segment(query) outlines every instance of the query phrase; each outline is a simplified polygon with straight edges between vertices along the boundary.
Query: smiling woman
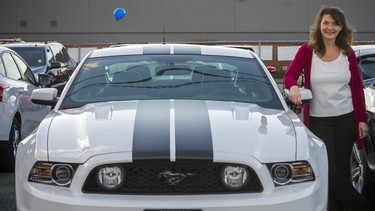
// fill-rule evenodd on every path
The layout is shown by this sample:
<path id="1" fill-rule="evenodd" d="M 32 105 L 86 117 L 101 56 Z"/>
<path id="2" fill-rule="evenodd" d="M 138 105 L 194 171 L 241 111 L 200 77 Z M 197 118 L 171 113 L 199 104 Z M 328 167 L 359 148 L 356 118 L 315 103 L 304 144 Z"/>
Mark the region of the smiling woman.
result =
<path id="1" fill-rule="evenodd" d="M 353 30 L 348 23 L 342 10 L 336 7 L 323 6 L 318 13 L 310 32 L 310 42 L 305 44 L 300 47 L 284 78 L 285 87 L 290 90 L 290 99 L 297 105 L 301 104 L 301 93 L 296 81 L 304 70 L 305 82 L 305 88 L 311 89 L 314 97 L 309 104 L 304 107 L 304 123 L 309 127 L 311 131 L 324 141 L 328 150 L 329 172 L 329 210 L 345 210 L 349 211 L 362 210 L 370 210 L 371 202 L 358 193 L 350 182 L 351 175 L 349 162 L 353 144 L 357 139 L 357 146 L 362 149 L 364 140 L 368 132 L 367 119 L 363 89 L 363 85 L 355 54 L 351 47 Z"/>

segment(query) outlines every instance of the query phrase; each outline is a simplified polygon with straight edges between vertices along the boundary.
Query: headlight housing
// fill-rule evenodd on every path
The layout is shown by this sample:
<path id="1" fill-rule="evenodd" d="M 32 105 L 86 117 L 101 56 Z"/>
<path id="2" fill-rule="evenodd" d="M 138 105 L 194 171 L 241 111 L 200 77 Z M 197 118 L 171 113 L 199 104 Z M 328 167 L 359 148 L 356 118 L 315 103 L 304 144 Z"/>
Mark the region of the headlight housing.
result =
<path id="1" fill-rule="evenodd" d="M 69 187 L 71 183 L 78 165 L 76 164 L 57 163 L 45 162 L 36 162 L 32 168 L 29 175 L 29 181 L 60 186 Z"/>
<path id="2" fill-rule="evenodd" d="M 310 165 L 307 161 L 299 161 L 295 162 L 275 163 L 267 164 L 267 165 L 274 183 L 277 186 L 292 184 L 297 183 L 310 181 L 314 181 L 315 179 L 314 171 Z"/>

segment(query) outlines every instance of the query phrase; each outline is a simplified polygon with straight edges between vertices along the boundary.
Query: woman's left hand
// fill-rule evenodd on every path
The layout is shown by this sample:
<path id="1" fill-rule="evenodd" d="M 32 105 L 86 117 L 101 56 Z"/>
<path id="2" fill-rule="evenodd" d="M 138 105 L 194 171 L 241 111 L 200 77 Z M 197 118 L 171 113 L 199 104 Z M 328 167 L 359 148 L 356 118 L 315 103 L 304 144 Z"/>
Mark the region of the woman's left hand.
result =
<path id="1" fill-rule="evenodd" d="M 368 126 L 366 122 L 359 122 L 358 130 L 359 138 L 361 139 L 365 138 L 368 134 Z"/>

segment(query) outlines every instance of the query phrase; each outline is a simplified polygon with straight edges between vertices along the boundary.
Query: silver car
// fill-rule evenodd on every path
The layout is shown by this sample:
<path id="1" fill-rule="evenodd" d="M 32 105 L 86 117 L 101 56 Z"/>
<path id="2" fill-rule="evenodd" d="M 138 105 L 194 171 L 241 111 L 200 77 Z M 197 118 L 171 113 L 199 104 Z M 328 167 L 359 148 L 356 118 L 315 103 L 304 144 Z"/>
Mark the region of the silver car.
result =
<path id="1" fill-rule="evenodd" d="M 0 132 L 0 171 L 14 171 L 15 158 L 17 146 L 21 139 L 24 138 L 32 132 L 50 110 L 50 106 L 43 106 L 35 104 L 31 102 L 31 94 L 34 89 L 39 88 L 39 86 L 31 70 L 24 60 L 14 51 L 5 47 L 0 47 L 0 123 L 1 127 Z"/>
<path id="2" fill-rule="evenodd" d="M 33 102 L 55 106 L 35 132 L 19 144 L 16 165 L 16 197 L 18 210 L 58 210 L 186 211 L 239 211 L 256 210 L 321 211 L 327 209 L 328 173 L 326 149 L 324 143 L 311 133 L 288 106 L 270 73 L 256 54 L 248 50 L 217 46 L 174 44 L 145 44 L 101 49 L 90 52 L 74 72 L 59 99 L 55 88 L 34 90 L 32 96 Z M 301 90 L 304 100 L 312 99 L 309 90 Z"/>
<path id="3" fill-rule="evenodd" d="M 357 58 L 358 64 L 363 81 L 366 107 L 366 111 L 368 118 L 369 134 L 364 144 L 364 148 L 360 149 L 355 145 L 354 145 L 350 162 L 351 166 L 352 183 L 357 190 L 368 197 L 374 196 L 375 190 L 375 151 L 375 85 L 375 45 L 358 45 L 353 47 Z"/>

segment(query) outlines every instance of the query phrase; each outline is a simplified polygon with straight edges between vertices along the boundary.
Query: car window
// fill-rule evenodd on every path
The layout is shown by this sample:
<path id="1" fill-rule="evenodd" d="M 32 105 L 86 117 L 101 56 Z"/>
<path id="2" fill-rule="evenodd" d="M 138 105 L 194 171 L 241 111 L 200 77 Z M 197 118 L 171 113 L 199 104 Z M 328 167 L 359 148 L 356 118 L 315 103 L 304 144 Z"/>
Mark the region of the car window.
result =
<path id="1" fill-rule="evenodd" d="M 17 65 L 16 64 L 13 58 L 9 52 L 2 54 L 2 57 L 4 64 L 6 75 L 9 78 L 16 80 L 22 80 L 22 78 Z"/>
<path id="2" fill-rule="evenodd" d="M 59 46 L 61 47 L 61 51 L 63 55 L 65 63 L 68 63 L 70 59 L 70 57 L 68 53 L 66 48 L 63 46 Z"/>
<path id="3" fill-rule="evenodd" d="M 23 80 L 29 83 L 35 84 L 36 82 L 33 74 L 31 70 L 23 61 L 23 60 L 16 55 L 13 55 L 13 57 L 17 63 L 20 71 L 21 73 L 22 80 Z"/>
<path id="4" fill-rule="evenodd" d="M 371 56 L 362 57 L 359 61 L 359 67 L 361 71 L 363 79 L 364 80 L 372 78 L 375 78 L 375 55 L 369 55 Z"/>
<path id="5" fill-rule="evenodd" d="M 6 76 L 5 72 L 4 65 L 1 59 L 0 60 L 0 74 L 4 76 Z"/>
<path id="6" fill-rule="evenodd" d="M 46 64 L 44 51 L 42 47 L 13 47 L 12 49 L 18 53 L 30 66 L 43 66 Z"/>
<path id="7" fill-rule="evenodd" d="M 191 55 L 149 55 L 141 56 L 137 56 L 124 56 L 90 59 L 84 64 L 78 75 L 74 80 L 63 103 L 62 107 L 80 106 L 89 103 L 115 100 L 180 99 L 214 100 L 219 101 L 256 103 L 258 105 L 270 108 L 283 108 L 277 96 L 274 89 L 259 62 L 255 59 L 248 59 L 229 57 L 213 56 Z"/>
<path id="8" fill-rule="evenodd" d="M 45 50 L 46 54 L 46 56 L 48 63 L 52 63 L 50 62 L 55 61 L 54 55 L 53 54 L 51 48 L 47 46 Z"/>
<path id="9" fill-rule="evenodd" d="M 60 47 L 57 45 L 51 45 L 52 52 L 57 62 L 58 61 L 62 63 L 65 63 L 65 60 L 62 52 Z"/>

